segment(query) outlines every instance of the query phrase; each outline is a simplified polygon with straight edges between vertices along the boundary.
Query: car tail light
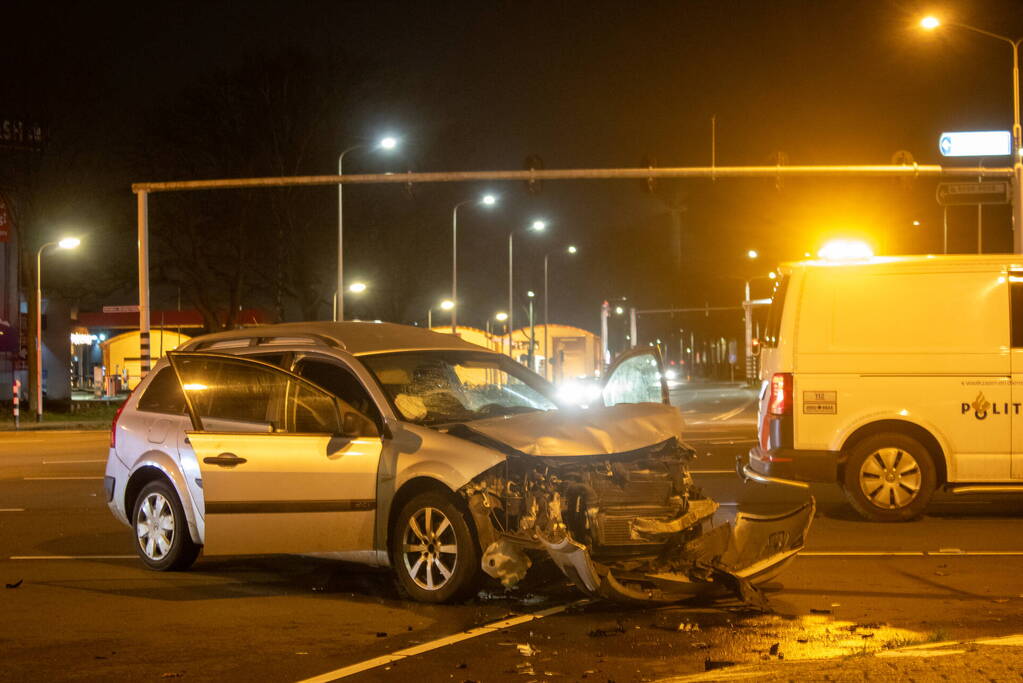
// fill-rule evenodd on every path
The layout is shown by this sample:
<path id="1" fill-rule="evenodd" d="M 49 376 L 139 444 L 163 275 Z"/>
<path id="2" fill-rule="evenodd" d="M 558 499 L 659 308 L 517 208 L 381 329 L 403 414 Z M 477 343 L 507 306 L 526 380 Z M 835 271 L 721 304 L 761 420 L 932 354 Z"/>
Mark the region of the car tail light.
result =
<path id="1" fill-rule="evenodd" d="M 776 373 L 772 375 L 770 386 L 770 392 L 768 404 L 768 413 L 774 415 L 783 415 L 791 413 L 792 409 L 792 373 Z"/>
<path id="2" fill-rule="evenodd" d="M 116 448 L 116 432 L 118 420 L 131 397 L 131 393 L 129 393 L 128 397 L 124 400 L 117 410 L 112 421 L 111 429 L 110 448 Z"/>

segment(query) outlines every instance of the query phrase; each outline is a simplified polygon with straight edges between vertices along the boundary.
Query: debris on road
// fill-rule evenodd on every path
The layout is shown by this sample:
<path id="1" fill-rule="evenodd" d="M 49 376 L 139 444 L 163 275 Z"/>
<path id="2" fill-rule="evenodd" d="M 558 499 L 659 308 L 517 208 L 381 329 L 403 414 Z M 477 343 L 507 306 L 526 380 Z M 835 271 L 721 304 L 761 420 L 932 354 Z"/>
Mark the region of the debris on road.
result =
<path id="1" fill-rule="evenodd" d="M 15 589 L 21 586 L 23 582 L 23 579 L 20 579 L 14 583 L 10 583 L 6 584 L 5 585 L 7 589 Z"/>
<path id="2" fill-rule="evenodd" d="M 620 621 L 616 621 L 613 625 L 608 625 L 599 627 L 592 629 L 588 632 L 588 636 L 596 638 L 603 637 L 607 637 L 619 635 L 625 632 L 624 624 Z"/>
<path id="3" fill-rule="evenodd" d="M 529 657 L 533 656 L 540 651 L 534 648 L 530 644 L 526 643 L 527 644 L 518 644 L 517 647 L 519 654 L 525 657 Z"/>

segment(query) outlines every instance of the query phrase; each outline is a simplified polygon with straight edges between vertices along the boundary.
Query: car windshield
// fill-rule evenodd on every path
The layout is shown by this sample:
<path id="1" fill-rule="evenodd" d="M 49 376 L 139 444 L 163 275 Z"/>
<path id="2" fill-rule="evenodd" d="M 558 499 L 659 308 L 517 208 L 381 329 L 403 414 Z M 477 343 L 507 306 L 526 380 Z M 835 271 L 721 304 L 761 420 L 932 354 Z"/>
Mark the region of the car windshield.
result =
<path id="1" fill-rule="evenodd" d="M 411 351 L 365 357 L 360 359 L 373 374 L 400 416 L 407 421 L 427 425 L 435 425 L 531 412 L 558 409 L 553 399 L 554 389 L 545 380 L 504 356 L 492 353 L 465 351 Z"/>

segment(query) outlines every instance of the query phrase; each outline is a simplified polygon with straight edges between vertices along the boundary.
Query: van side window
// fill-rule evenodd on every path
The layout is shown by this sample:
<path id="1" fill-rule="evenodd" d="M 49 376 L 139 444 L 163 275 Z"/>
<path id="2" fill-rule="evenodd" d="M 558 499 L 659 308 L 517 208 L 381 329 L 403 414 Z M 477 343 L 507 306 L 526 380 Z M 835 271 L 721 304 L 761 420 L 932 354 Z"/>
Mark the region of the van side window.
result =
<path id="1" fill-rule="evenodd" d="M 1011 312 L 1011 344 L 1013 348 L 1023 348 L 1023 272 L 1010 272 L 1010 278 Z"/>
<path id="2" fill-rule="evenodd" d="M 149 384 L 137 403 L 137 409 L 141 411 L 164 413 L 179 415 L 185 412 L 185 399 L 176 375 L 171 367 L 165 367 L 159 371 Z"/>
<path id="3" fill-rule="evenodd" d="M 782 315 L 784 306 L 789 279 L 789 275 L 783 275 L 776 285 L 770 306 L 765 330 L 762 342 L 762 346 L 772 348 L 777 347 L 781 324 Z"/>

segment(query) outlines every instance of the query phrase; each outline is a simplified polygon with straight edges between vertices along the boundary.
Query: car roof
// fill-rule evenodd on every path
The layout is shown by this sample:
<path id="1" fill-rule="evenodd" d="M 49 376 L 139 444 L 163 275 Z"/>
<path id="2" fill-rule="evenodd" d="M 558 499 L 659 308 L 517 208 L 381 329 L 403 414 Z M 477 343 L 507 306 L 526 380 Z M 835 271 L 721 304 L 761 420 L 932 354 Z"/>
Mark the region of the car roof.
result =
<path id="1" fill-rule="evenodd" d="M 423 350 L 466 350 L 496 353 L 489 349 L 467 342 L 454 335 L 434 332 L 416 327 L 391 323 L 361 322 L 297 322 L 247 327 L 204 335 L 193 338 L 182 347 L 182 351 L 217 351 L 244 348 L 255 345 L 319 345 L 342 349 L 354 355 L 367 355 L 398 351 Z"/>

